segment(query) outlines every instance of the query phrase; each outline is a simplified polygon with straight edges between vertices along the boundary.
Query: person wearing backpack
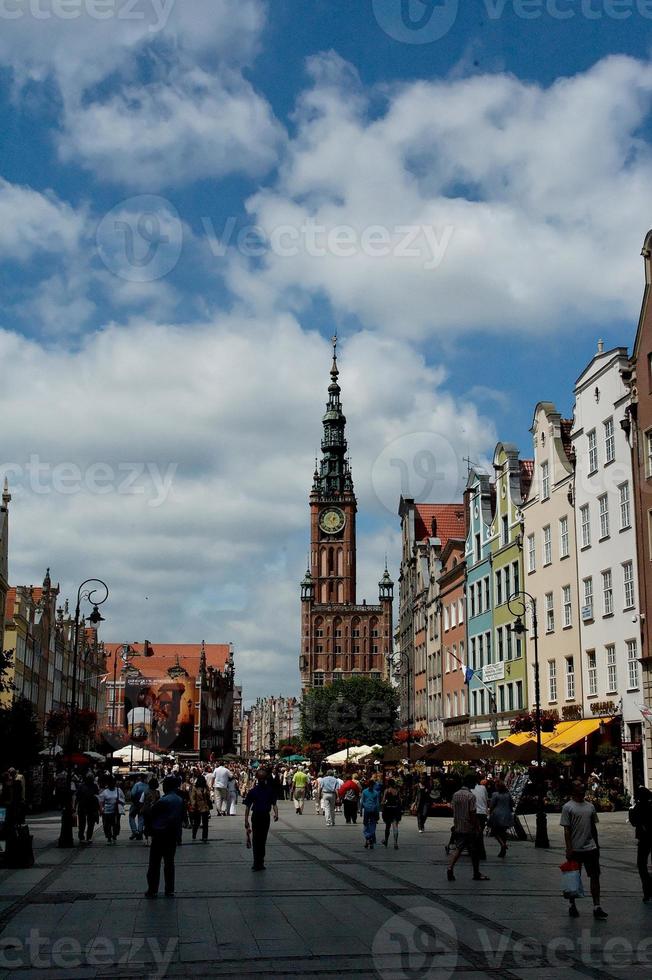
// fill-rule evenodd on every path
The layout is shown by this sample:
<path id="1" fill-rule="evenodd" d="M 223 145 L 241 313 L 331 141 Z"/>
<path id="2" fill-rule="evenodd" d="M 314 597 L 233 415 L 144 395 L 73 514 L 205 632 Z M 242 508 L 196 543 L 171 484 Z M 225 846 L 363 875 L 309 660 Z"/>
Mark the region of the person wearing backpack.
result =
<path id="1" fill-rule="evenodd" d="M 636 792 L 634 805 L 629 809 L 629 821 L 636 831 L 637 851 L 637 866 L 643 889 L 643 902 L 652 902 L 652 877 L 650 873 L 648 864 L 652 850 L 652 793 L 644 786 L 639 786 Z"/>
<path id="2" fill-rule="evenodd" d="M 350 776 L 342 785 L 338 791 L 338 794 L 343 803 L 344 816 L 347 824 L 351 823 L 355 824 L 357 820 L 358 809 L 361 790 L 360 784 Z"/>
<path id="3" fill-rule="evenodd" d="M 131 831 L 130 840 L 143 840 L 143 834 L 142 798 L 148 787 L 142 776 L 139 775 L 138 779 L 131 788 L 129 796 L 130 805 L 129 814 L 129 823 Z"/>

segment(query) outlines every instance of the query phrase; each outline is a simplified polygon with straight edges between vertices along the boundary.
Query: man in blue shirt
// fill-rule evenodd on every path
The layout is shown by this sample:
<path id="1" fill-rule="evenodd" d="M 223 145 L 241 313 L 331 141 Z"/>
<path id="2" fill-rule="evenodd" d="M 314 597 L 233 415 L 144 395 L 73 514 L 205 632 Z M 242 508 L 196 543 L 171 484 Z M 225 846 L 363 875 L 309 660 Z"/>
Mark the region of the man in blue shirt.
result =
<path id="1" fill-rule="evenodd" d="M 184 809 L 183 801 L 176 791 L 178 786 L 177 777 L 167 776 L 163 782 L 163 795 L 151 808 L 146 816 L 148 831 L 151 841 L 147 878 L 148 889 L 144 897 L 155 898 L 158 893 L 161 861 L 164 865 L 165 896 L 174 897 L 175 879 L 175 855 L 178 837 L 181 831 Z"/>
<path id="2" fill-rule="evenodd" d="M 265 870 L 265 855 L 266 841 L 270 825 L 270 811 L 274 811 L 274 821 L 278 821 L 278 813 L 276 793 L 266 770 L 261 767 L 256 772 L 256 784 L 247 794 L 244 800 L 245 808 L 245 827 L 248 833 L 251 827 L 252 836 L 253 858 L 252 870 L 257 871 Z M 249 820 L 250 810 L 252 815 L 250 824 Z"/>

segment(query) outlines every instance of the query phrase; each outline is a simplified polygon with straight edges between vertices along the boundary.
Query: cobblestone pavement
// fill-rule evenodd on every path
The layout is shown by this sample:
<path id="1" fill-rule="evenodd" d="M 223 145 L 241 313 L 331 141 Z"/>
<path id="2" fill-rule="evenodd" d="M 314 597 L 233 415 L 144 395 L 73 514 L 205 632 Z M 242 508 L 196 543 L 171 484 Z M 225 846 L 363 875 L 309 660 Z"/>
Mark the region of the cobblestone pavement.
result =
<path id="1" fill-rule="evenodd" d="M 251 853 L 245 849 L 242 816 L 210 820 L 210 845 L 192 842 L 187 831 L 177 857 L 177 897 L 150 901 L 143 898 L 148 850 L 143 843 L 127 841 L 125 831 L 116 847 L 108 848 L 98 831 L 92 847 L 57 850 L 58 819 L 52 815 L 31 820 L 38 860 L 32 870 L 0 871 L 0 978 L 155 977 L 374 977 L 383 980 L 441 980 L 448 978 L 628 978 L 652 976 L 652 905 L 642 904 L 632 832 L 624 814 L 605 814 L 601 819 L 604 906 L 610 915 L 606 923 L 593 920 L 590 898 L 580 902 L 581 918 L 571 921 L 559 891 L 559 864 L 563 857 L 557 816 L 550 817 L 551 850 L 539 851 L 530 842 L 513 842 L 505 860 L 498 859 L 495 842 L 487 840 L 488 859 L 483 868 L 490 881 L 473 882 L 467 857 L 458 862 L 455 883 L 445 880 L 449 820 L 432 819 L 421 836 L 412 817 L 402 819 L 399 848 L 364 850 L 360 825 L 347 826 L 340 815 L 334 828 L 327 828 L 308 802 L 304 816 L 295 816 L 290 803 L 280 803 L 281 818 L 270 833 L 266 872 L 250 871 Z"/>

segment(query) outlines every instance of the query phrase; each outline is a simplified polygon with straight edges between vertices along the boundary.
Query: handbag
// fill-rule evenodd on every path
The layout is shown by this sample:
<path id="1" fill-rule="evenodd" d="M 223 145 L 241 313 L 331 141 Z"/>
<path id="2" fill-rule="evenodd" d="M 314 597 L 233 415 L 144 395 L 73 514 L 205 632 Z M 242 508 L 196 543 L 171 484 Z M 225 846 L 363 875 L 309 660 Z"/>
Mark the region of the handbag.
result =
<path id="1" fill-rule="evenodd" d="M 562 893 L 565 898 L 570 899 L 582 898 L 585 894 L 581 877 L 581 872 L 580 865 L 572 861 L 565 861 L 560 867 L 562 874 Z"/>

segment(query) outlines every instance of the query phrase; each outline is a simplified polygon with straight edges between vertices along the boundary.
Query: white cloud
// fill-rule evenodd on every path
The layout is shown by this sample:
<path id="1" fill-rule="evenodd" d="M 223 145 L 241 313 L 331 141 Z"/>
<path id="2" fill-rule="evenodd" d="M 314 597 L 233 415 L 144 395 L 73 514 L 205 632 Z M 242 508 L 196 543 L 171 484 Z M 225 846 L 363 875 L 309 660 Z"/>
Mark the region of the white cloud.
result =
<path id="1" fill-rule="evenodd" d="M 47 252 L 65 255 L 76 250 L 83 230 L 85 219 L 83 213 L 77 212 L 60 200 L 52 193 L 40 193 L 28 187 L 11 184 L 0 177 L 0 256 L 5 260 L 27 261 L 36 253 Z"/>
<path id="2" fill-rule="evenodd" d="M 154 191 L 162 187 L 233 173 L 261 174 L 274 165 L 283 133 L 267 103 L 244 77 L 243 70 L 256 54 L 265 21 L 266 4 L 259 0 L 137 0 L 136 6 L 115 0 L 116 15 L 103 20 L 93 16 L 82 2 L 80 16 L 66 20 L 54 15 L 52 2 L 41 0 L 39 10 L 52 16 L 3 19 L 0 40 L 0 63 L 13 69 L 17 99 L 27 81 L 48 82 L 57 86 L 61 102 L 60 153 L 95 171 L 100 179 Z"/>
<path id="3" fill-rule="evenodd" d="M 114 326 L 84 340 L 78 351 L 51 350 L 10 333 L 0 333 L 0 363 L 12 364 L 0 388 L 0 416 L 13 418 L 4 435 L 0 473 L 7 471 L 14 496 L 11 508 L 11 582 L 37 582 L 48 564 L 68 596 L 82 579 L 95 575 L 106 580 L 112 592 L 103 634 L 109 639 L 233 641 L 247 699 L 274 690 L 296 691 L 300 580 L 304 573 L 309 536 L 309 496 L 315 447 L 319 445 L 330 363 L 329 344 L 286 315 L 258 321 L 235 315 L 201 327 Z M 377 458 L 397 439 L 435 430 L 476 457 L 491 450 L 496 436 L 487 421 L 445 391 L 443 373 L 426 365 L 406 344 L 361 333 L 342 345 L 341 380 L 359 508 L 359 596 L 374 600 L 386 550 L 393 570 L 399 561 L 396 505 L 384 507 L 383 495 L 399 492 L 391 470 L 375 474 Z"/>
<path id="4" fill-rule="evenodd" d="M 547 88 L 501 74 L 436 82 L 418 81 L 376 91 L 365 91 L 350 66 L 333 54 L 313 58 L 308 65 L 314 82 L 298 103 L 296 129 L 277 183 L 250 198 L 250 216 L 271 236 L 281 228 L 300 229 L 291 252 L 273 247 L 248 277 L 243 260 L 233 264 L 231 283 L 246 297 L 251 282 L 257 296 L 285 305 L 308 293 L 325 295 L 339 314 L 358 316 L 367 327 L 416 338 L 454 330 L 480 329 L 534 331 L 559 329 L 575 319 L 633 316 L 640 297 L 637 269 L 631 259 L 641 245 L 652 208 L 652 158 L 643 128 L 652 107 L 652 66 L 628 57 L 609 57 L 581 75 L 560 79 Z M 346 258 L 331 243 L 318 255 L 309 237 L 310 222 L 331 231 L 345 225 L 356 242 Z M 379 226 L 390 236 L 390 249 L 381 257 L 362 241 L 366 230 Z M 415 229 L 414 255 L 405 257 L 405 226 Z"/>

